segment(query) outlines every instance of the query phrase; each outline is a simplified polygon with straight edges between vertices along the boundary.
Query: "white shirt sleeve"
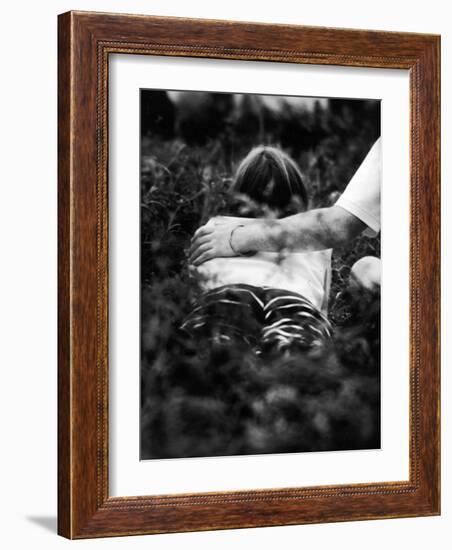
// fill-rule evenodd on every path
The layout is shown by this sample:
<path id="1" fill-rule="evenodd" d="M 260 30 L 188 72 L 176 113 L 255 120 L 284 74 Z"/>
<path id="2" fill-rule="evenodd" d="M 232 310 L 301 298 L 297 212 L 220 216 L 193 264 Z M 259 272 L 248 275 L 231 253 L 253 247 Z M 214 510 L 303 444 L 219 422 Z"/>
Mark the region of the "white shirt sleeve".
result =
<path id="1" fill-rule="evenodd" d="M 364 233 L 368 235 L 374 236 L 380 232 L 380 205 L 381 183 L 381 137 L 375 143 L 354 175 L 336 204 L 354 215 L 366 224 L 368 228 Z"/>

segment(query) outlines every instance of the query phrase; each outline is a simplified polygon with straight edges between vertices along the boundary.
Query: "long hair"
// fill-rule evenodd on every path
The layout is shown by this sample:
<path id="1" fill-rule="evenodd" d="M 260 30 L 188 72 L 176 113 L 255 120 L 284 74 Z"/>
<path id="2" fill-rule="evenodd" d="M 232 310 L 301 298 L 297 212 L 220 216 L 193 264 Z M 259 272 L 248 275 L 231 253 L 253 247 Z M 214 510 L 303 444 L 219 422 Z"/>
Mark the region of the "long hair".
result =
<path id="1" fill-rule="evenodd" d="M 294 161 L 283 151 L 275 147 L 265 146 L 259 146 L 252 149 L 242 161 L 238 167 L 233 184 L 233 190 L 249 197 L 257 203 L 265 205 L 275 210 L 284 211 L 297 198 L 303 209 L 307 209 L 308 203 L 308 195 L 299 169 Z"/>

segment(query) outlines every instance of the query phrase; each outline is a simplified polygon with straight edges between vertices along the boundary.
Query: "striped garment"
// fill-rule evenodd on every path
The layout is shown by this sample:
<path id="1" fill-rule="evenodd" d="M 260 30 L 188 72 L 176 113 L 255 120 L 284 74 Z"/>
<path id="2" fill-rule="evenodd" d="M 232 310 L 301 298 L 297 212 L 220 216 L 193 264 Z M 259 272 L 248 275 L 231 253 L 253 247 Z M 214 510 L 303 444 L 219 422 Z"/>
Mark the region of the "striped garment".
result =
<path id="1" fill-rule="evenodd" d="M 279 289 L 240 284 L 222 286 L 206 292 L 200 296 L 194 308 L 181 327 L 193 337 L 206 337 L 218 343 L 229 344 L 236 342 L 242 342 L 253 348 L 256 353 L 273 352 L 282 352 L 294 348 L 306 350 L 320 345 L 332 336 L 332 329 L 328 319 L 305 298 L 296 293 Z"/>

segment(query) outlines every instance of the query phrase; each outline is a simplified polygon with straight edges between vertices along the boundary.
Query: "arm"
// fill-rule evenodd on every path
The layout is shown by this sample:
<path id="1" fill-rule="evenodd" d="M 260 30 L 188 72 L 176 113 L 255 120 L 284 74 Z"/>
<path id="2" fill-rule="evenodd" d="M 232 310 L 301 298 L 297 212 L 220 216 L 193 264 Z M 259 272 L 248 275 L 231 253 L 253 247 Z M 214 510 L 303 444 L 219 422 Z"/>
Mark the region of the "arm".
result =
<path id="1" fill-rule="evenodd" d="M 195 233 L 190 250 L 190 260 L 195 266 L 215 257 L 234 256 L 252 251 L 260 251 L 277 252 L 283 249 L 301 252 L 334 248 L 345 244 L 364 230 L 366 226 L 360 219 L 339 206 L 308 211 L 278 220 L 245 220 L 244 227 L 240 227 L 234 231 L 232 243 L 230 241 L 231 231 L 240 224 L 236 221 L 232 222 L 222 217 L 208 227 L 203 226 Z"/>
<path id="2" fill-rule="evenodd" d="M 309 251 L 333 248 L 343 245 L 367 228 L 371 229 L 376 235 L 380 230 L 381 140 L 378 139 L 352 178 L 337 204 L 328 208 L 313 210 L 278 220 L 232 221 L 226 217 L 214 219 L 195 233 L 190 250 L 190 261 L 196 265 L 215 257 L 234 256 L 254 251 L 264 251 L 277 252 L 285 248 L 294 251 Z M 230 232 L 235 229 L 233 236 Z"/>

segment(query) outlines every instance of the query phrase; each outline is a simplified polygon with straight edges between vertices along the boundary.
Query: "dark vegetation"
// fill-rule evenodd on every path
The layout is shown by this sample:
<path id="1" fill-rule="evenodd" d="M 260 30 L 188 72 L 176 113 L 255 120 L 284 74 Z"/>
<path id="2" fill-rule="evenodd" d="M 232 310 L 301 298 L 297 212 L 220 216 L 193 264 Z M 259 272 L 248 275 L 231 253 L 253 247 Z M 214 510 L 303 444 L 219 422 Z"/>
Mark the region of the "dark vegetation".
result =
<path id="1" fill-rule="evenodd" d="M 333 254 L 333 280 L 330 298 L 329 315 L 335 329 L 333 342 L 321 350 L 262 358 L 241 347 L 212 346 L 208 341 L 193 341 L 179 329 L 197 292 L 196 282 L 189 277 L 186 250 L 194 230 L 215 214 L 263 215 L 259 208 L 242 197 L 232 197 L 229 188 L 235 168 L 252 146 L 262 143 L 282 146 L 299 164 L 308 187 L 312 207 L 328 205 L 335 201 L 379 134 L 379 102 L 332 100 L 328 107 L 276 116 L 270 112 L 242 112 L 237 117 L 229 97 L 222 98 L 221 110 L 211 127 L 197 112 L 191 121 L 186 109 L 181 115 L 163 92 L 159 92 L 163 107 L 152 104 L 153 94 L 147 91 L 142 98 L 141 217 L 141 458 L 157 458 L 378 448 L 380 444 L 380 297 L 369 291 L 346 290 L 350 269 L 356 260 L 367 255 L 380 256 L 379 240 L 362 236 Z"/>

